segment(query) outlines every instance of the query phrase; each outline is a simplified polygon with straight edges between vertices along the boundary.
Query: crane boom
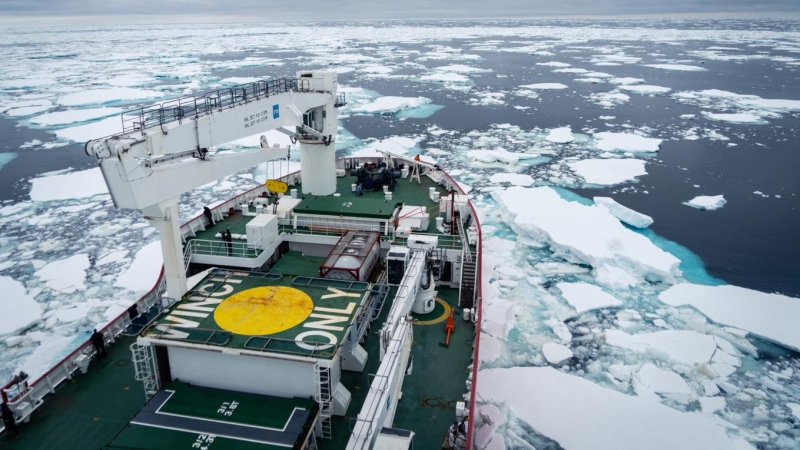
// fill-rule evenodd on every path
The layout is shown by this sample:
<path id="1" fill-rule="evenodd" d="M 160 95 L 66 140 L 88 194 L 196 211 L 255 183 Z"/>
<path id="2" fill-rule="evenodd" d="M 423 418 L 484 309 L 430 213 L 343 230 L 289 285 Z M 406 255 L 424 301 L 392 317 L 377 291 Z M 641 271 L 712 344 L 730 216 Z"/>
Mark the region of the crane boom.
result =
<path id="1" fill-rule="evenodd" d="M 335 147 L 328 147 L 335 141 L 337 133 L 337 109 L 342 103 L 337 94 L 337 73 L 330 71 L 299 71 L 296 78 L 262 81 L 212 92 L 202 97 L 188 97 L 122 114 L 123 133 L 105 138 L 86 143 L 86 153 L 97 158 L 116 208 L 140 210 L 160 234 L 169 294 L 172 298 L 179 298 L 187 291 L 177 204 L 180 194 L 267 161 L 288 157 L 289 148 L 266 147 L 215 155 L 209 153 L 210 148 L 276 128 L 293 136 L 299 141 L 303 194 L 332 195 L 336 190 Z M 282 127 L 294 127 L 295 131 L 287 131 Z"/>

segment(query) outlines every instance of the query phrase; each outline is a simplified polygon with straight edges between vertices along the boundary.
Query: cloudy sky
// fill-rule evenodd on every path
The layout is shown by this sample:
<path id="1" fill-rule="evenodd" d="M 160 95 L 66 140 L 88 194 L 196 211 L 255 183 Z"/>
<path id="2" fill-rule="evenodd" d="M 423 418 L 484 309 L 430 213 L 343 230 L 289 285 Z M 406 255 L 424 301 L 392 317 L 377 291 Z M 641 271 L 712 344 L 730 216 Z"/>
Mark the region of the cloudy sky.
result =
<path id="1" fill-rule="evenodd" d="M 303 0 L 299 1 L 241 0 L 226 1 L 212 0 L 0 0 L 0 21 L 50 22 L 60 20 L 78 21 L 84 24 L 93 17 L 114 17 L 116 21 L 127 19 L 138 22 L 144 20 L 162 21 L 180 18 L 200 18 L 206 21 L 226 21 L 240 19 L 251 21 L 312 20 L 414 19 L 454 18 L 507 18 L 586 15 L 661 15 L 665 14 L 740 15 L 749 15 L 782 17 L 789 13 L 797 18 L 800 10 L 800 0 L 530 0 Z"/>

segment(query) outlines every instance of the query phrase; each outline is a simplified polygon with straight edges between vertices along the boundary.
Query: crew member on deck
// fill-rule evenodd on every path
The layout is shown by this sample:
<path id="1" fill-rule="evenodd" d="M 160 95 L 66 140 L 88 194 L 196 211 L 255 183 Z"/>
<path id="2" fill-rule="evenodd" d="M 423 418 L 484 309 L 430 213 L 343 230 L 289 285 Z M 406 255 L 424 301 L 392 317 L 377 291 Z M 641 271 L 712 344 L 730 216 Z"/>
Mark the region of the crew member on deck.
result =
<path id="1" fill-rule="evenodd" d="M 98 359 L 105 359 L 107 355 L 103 334 L 94 329 L 90 339 L 96 351 Z"/>
<path id="2" fill-rule="evenodd" d="M 203 213 L 206 217 L 208 221 L 211 226 L 215 225 L 215 224 L 211 210 L 206 206 L 204 206 L 203 209 Z"/>
<path id="3" fill-rule="evenodd" d="M 10 434 L 16 438 L 20 438 L 20 432 L 18 427 L 13 413 L 9 407 L 4 401 L 0 406 L 0 410 L 5 428 Z"/>
<path id="4" fill-rule="evenodd" d="M 227 248 L 227 255 L 231 257 L 232 251 L 232 235 L 229 229 L 226 229 L 223 233 L 223 240 L 226 244 Z"/>

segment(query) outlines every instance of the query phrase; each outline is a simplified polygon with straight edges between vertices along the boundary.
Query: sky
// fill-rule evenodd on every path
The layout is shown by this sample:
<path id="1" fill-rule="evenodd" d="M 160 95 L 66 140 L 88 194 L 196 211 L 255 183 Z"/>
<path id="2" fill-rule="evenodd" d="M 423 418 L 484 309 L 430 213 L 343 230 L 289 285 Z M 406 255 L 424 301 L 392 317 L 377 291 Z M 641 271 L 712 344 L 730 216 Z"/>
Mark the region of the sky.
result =
<path id="1" fill-rule="evenodd" d="M 269 22 L 295 20 L 314 20 L 425 19 L 529 18 L 558 16 L 627 15 L 698 15 L 745 16 L 749 15 L 783 17 L 788 13 L 797 17 L 800 10 L 800 0 L 559 0 L 402 0 L 310 0 L 277 2 L 266 0 L 235 0 L 231 2 L 210 0 L 0 0 L 0 22 L 15 23 L 49 24 L 63 22 L 72 22 L 84 25 L 101 25 L 106 23 L 187 21 L 222 22 L 241 20 L 251 22 Z"/>

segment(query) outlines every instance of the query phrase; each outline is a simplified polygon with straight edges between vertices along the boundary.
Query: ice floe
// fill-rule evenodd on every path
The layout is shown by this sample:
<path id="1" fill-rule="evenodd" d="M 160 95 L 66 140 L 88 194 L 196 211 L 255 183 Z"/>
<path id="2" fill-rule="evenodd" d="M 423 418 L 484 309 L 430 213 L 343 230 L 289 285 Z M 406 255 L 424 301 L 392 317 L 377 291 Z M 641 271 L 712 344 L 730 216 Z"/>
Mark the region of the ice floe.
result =
<path id="1" fill-rule="evenodd" d="M 386 96 L 377 98 L 373 102 L 352 108 L 351 111 L 355 113 L 362 113 L 388 115 L 394 114 L 402 110 L 417 107 L 431 103 L 430 99 L 423 97 L 407 97 Z"/>
<path id="2" fill-rule="evenodd" d="M 655 393 L 680 394 L 692 394 L 693 392 L 689 386 L 680 375 L 670 370 L 663 370 L 651 363 L 645 363 L 635 375 L 634 380 L 636 380 L 641 387 L 640 389 L 646 389 Z"/>
<path id="3" fill-rule="evenodd" d="M 573 357 L 573 352 L 567 347 L 563 345 L 556 343 L 552 342 L 548 342 L 543 345 L 542 350 L 546 360 L 551 364 L 558 364 L 568 359 Z"/>
<path id="4" fill-rule="evenodd" d="M 594 133 L 594 138 L 598 140 L 595 147 L 600 150 L 607 151 L 642 152 L 655 152 L 659 150 L 662 139 L 650 138 L 630 133 L 604 132 Z"/>
<path id="5" fill-rule="evenodd" d="M 695 308 L 715 322 L 739 328 L 798 351 L 800 351 L 800 329 L 797 325 L 797 319 L 800 315 L 800 299 L 777 294 L 766 293 L 735 286 L 706 286 L 687 283 L 681 283 L 671 287 L 659 295 L 659 300 L 672 306 L 687 305 Z"/>
<path id="6" fill-rule="evenodd" d="M 61 139 L 67 140 L 80 143 L 85 143 L 93 139 L 97 139 L 119 133 L 123 131 L 122 126 L 122 120 L 118 117 L 110 117 L 99 121 L 83 125 L 55 130 L 54 134 Z"/>
<path id="7" fill-rule="evenodd" d="M 625 90 L 631 92 L 641 94 L 664 94 L 671 91 L 671 88 L 660 86 L 651 85 L 629 84 L 624 84 L 619 86 L 619 89 Z"/>
<path id="8" fill-rule="evenodd" d="M 25 286 L 21 283 L 7 276 L 0 276 L 0 306 L 3 312 L 3 318 L 0 322 L 0 336 L 18 333 L 40 321 L 43 312 L 41 306 L 26 291 Z"/>
<path id="9" fill-rule="evenodd" d="M 727 202 L 722 194 L 715 196 L 698 196 L 686 202 L 683 202 L 684 205 L 690 206 L 697 209 L 704 210 L 716 210 L 722 208 Z"/>
<path id="10" fill-rule="evenodd" d="M 69 257 L 65 259 L 51 262 L 36 272 L 35 273 L 50 289 L 66 293 L 71 293 L 77 290 L 85 290 L 86 286 L 85 281 L 87 276 L 86 272 L 90 265 L 88 255 L 84 253 L 80 253 Z"/>
<path id="11" fill-rule="evenodd" d="M 154 90 L 125 87 L 116 87 L 114 88 L 87 90 L 64 95 L 58 98 L 57 103 L 64 106 L 76 106 L 107 103 L 162 98 L 165 94 L 162 92 Z"/>
<path id="12" fill-rule="evenodd" d="M 675 71 L 708 71 L 704 67 L 690 65 L 680 64 L 646 64 L 645 67 L 657 68 L 666 70 Z"/>
<path id="13" fill-rule="evenodd" d="M 141 248 L 136 254 L 132 263 L 128 269 L 116 279 L 114 285 L 138 293 L 144 293 L 152 289 L 158 279 L 163 263 L 160 241 L 154 241 Z"/>
<path id="14" fill-rule="evenodd" d="M 682 103 L 720 110 L 741 109 L 751 110 L 758 109 L 765 111 L 777 113 L 800 111 L 800 100 L 780 99 L 765 99 L 757 95 L 738 94 L 733 92 L 716 89 L 708 89 L 699 91 L 686 91 L 673 94 L 672 97 Z"/>
<path id="15" fill-rule="evenodd" d="M 537 83 L 531 84 L 518 86 L 522 89 L 541 90 L 555 90 L 566 89 L 568 86 L 561 83 Z"/>
<path id="16" fill-rule="evenodd" d="M 551 129 L 549 133 L 545 139 L 550 142 L 557 143 L 568 143 L 574 141 L 574 138 L 570 126 Z"/>
<path id="17" fill-rule="evenodd" d="M 677 258 L 655 246 L 650 240 L 626 228 L 604 208 L 589 206 L 563 199 L 556 191 L 548 187 L 531 188 L 513 187 L 505 191 L 492 193 L 509 222 L 518 233 L 536 241 L 548 244 L 556 255 L 568 261 L 598 267 L 606 264 L 627 270 L 639 276 L 657 281 L 670 280 L 679 273 Z"/>
<path id="18" fill-rule="evenodd" d="M 594 197 L 593 200 L 595 204 L 606 208 L 614 217 L 627 224 L 637 228 L 647 228 L 653 223 L 653 219 L 649 216 L 635 211 L 620 204 L 610 197 Z"/>
<path id="19" fill-rule="evenodd" d="M 605 186 L 609 186 L 636 180 L 636 177 L 646 175 L 645 165 L 645 161 L 637 159 L 586 159 L 573 162 L 567 164 L 570 169 L 585 180 L 586 183 L 596 185 Z"/>
<path id="20" fill-rule="evenodd" d="M 494 150 L 471 150 L 467 152 L 468 157 L 476 161 L 485 162 L 485 163 L 498 162 L 508 164 L 515 164 L 521 160 L 537 158 L 541 155 L 510 152 L 502 148 L 498 148 Z"/>
<path id="21" fill-rule="evenodd" d="M 534 182 L 533 178 L 529 175 L 525 174 L 507 173 L 498 173 L 492 175 L 489 180 L 490 182 L 495 183 L 508 183 L 515 186 L 531 186 Z"/>
<path id="22" fill-rule="evenodd" d="M 121 113 L 123 109 L 119 108 L 103 107 L 105 108 L 80 109 L 56 112 L 39 115 L 30 119 L 31 123 L 44 126 L 51 126 L 72 124 L 107 117 Z"/>
<path id="23" fill-rule="evenodd" d="M 555 441 L 562 448 L 575 450 L 592 449 L 636 450 L 645 448 L 655 450 L 666 449 L 721 449 L 733 450 L 737 449 L 718 420 L 705 414 L 681 412 L 647 398 L 623 394 L 574 375 L 563 373 L 551 367 L 513 367 L 513 368 L 481 370 L 478 392 L 484 401 L 507 405 L 517 417 L 539 433 Z M 579 424 L 580 432 L 576 432 L 575 424 Z"/>
<path id="24" fill-rule="evenodd" d="M 58 175 L 44 177 L 34 178 L 29 181 L 32 185 L 30 196 L 33 201 L 47 201 L 73 199 L 84 198 L 108 193 L 107 187 L 100 168 L 91 169 Z"/>
<path id="25" fill-rule="evenodd" d="M 666 361 L 672 360 L 676 362 L 696 364 L 707 363 L 711 360 L 717 348 L 716 342 L 712 336 L 689 330 L 667 330 L 650 333 L 642 333 L 631 335 L 621 330 L 611 329 L 606 331 L 606 342 L 610 345 L 656 356 Z"/>
<path id="26" fill-rule="evenodd" d="M 556 286 L 561 292 L 564 299 L 575 309 L 577 314 L 581 314 L 587 311 L 604 308 L 621 306 L 622 302 L 612 295 L 604 291 L 598 286 L 583 282 L 572 283 L 564 282 L 560 282 Z"/>
<path id="27" fill-rule="evenodd" d="M 628 102 L 631 98 L 626 94 L 622 93 L 617 90 L 614 90 L 609 92 L 593 93 L 588 96 L 589 99 L 596 104 L 605 108 L 611 108 Z"/>
<path id="28" fill-rule="evenodd" d="M 760 116 L 750 113 L 704 113 L 704 116 L 713 120 L 733 123 L 754 124 L 762 124 L 767 123 Z"/>

